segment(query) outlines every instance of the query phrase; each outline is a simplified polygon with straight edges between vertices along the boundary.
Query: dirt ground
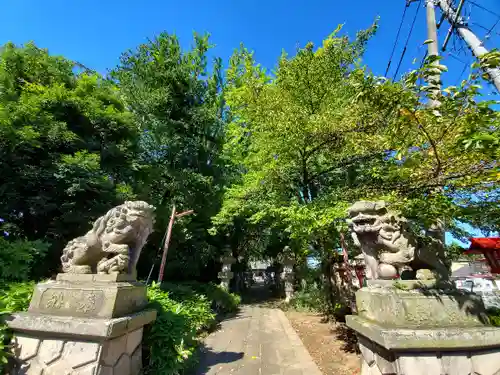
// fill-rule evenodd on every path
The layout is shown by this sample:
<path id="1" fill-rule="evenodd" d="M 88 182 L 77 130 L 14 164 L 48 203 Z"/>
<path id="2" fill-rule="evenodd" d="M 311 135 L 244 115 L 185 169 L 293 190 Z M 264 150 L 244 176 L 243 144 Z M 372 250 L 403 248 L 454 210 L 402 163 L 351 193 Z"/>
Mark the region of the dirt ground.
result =
<path id="1" fill-rule="evenodd" d="M 344 336 L 346 331 L 343 325 L 337 325 L 333 323 L 324 323 L 321 316 L 317 314 L 293 311 L 287 311 L 286 314 L 292 326 L 296 331 L 312 357 L 324 375 L 352 375 L 360 373 L 360 362 L 358 354 L 354 352 L 354 345 L 348 344 L 343 340 L 337 337 Z"/>

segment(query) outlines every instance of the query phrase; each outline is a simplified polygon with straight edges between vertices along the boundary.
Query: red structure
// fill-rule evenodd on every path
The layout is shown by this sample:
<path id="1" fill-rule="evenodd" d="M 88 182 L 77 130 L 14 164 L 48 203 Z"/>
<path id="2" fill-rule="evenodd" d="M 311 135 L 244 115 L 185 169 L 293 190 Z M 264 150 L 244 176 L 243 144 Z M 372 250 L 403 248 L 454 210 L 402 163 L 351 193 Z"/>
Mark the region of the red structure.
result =
<path id="1" fill-rule="evenodd" d="M 470 245 L 469 249 L 464 252 L 467 254 L 483 254 L 488 263 L 490 267 L 491 273 L 500 273 L 500 237 L 492 237 L 490 238 L 470 238 L 471 245 Z"/>

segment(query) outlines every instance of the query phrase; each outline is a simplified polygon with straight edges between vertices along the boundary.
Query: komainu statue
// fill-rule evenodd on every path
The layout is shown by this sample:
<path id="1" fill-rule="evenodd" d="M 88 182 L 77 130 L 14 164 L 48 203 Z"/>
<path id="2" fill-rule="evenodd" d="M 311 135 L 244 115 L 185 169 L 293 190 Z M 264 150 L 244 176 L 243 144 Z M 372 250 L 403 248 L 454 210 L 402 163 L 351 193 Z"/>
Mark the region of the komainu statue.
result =
<path id="1" fill-rule="evenodd" d="M 63 272 L 86 274 L 92 273 L 105 274 L 114 273 L 127 274 L 134 274 L 137 262 L 142 249 L 146 242 L 149 235 L 153 230 L 155 207 L 143 201 L 126 201 L 125 203 L 111 209 L 103 216 L 96 220 L 91 230 L 83 236 L 71 240 L 64 249 L 61 258 Z"/>
<path id="2" fill-rule="evenodd" d="M 367 279 L 392 279 L 400 276 L 407 279 L 418 279 L 427 278 L 431 274 L 442 280 L 446 280 L 449 275 L 448 267 L 445 261 L 444 244 L 435 228 L 428 231 L 425 243 L 419 241 L 409 229 L 406 219 L 387 210 L 385 202 L 358 201 L 348 209 L 348 223 L 354 243 L 361 248 L 365 262 Z"/>

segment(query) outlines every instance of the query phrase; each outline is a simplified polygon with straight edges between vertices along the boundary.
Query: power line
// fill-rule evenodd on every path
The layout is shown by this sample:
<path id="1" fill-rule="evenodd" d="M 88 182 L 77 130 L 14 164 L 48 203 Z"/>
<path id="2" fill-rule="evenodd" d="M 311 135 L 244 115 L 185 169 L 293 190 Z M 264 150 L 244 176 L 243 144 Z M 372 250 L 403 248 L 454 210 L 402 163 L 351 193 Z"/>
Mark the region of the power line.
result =
<path id="1" fill-rule="evenodd" d="M 491 33 L 496 26 L 497 26 L 500 21 L 500 16 L 495 23 L 489 30 L 487 34 L 487 36 L 492 34 Z M 500 36 L 500 34 L 496 32 L 496 34 L 499 34 Z"/>
<path id="2" fill-rule="evenodd" d="M 472 0 L 467 0 L 468 2 L 481 9 L 491 14 L 497 16 L 495 17 L 500 17 L 500 14 L 497 13 L 479 4 Z"/>
<path id="3" fill-rule="evenodd" d="M 398 73 L 403 59 L 406 52 L 409 41 L 414 27 L 419 11 L 422 4 L 422 0 L 420 0 L 415 13 L 414 17 L 408 36 L 403 50 L 401 56 L 395 73 L 393 77 L 394 81 Z"/>
<path id="4" fill-rule="evenodd" d="M 457 85 L 458 87 L 458 84 L 462 81 L 462 77 L 466 70 L 469 65 L 470 64 L 464 63 L 464 66 L 462 71 L 459 76 Z"/>
<path id="5" fill-rule="evenodd" d="M 486 36 L 491 35 L 491 33 L 500 20 L 500 17 L 495 24 L 490 28 L 488 28 L 480 24 L 475 22 L 471 22 L 471 25 L 474 25 L 482 29 L 487 31 L 487 32 Z M 500 33 L 496 32 L 494 32 L 495 34 L 500 35 Z"/>
<path id="6" fill-rule="evenodd" d="M 393 47 L 390 57 L 384 76 L 387 76 L 392 60 L 397 44 L 402 27 L 405 17 L 406 12 L 408 8 L 409 4 L 407 3 L 404 8 L 403 14 L 402 15 L 400 24 L 397 32 L 395 41 Z"/>

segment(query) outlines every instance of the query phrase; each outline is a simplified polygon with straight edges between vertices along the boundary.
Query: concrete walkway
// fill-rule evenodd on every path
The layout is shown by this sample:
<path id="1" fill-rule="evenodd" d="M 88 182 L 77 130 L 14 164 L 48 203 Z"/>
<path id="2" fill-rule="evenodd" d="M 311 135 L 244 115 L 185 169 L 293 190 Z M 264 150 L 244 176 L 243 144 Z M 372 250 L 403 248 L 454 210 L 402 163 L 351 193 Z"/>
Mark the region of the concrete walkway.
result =
<path id="1" fill-rule="evenodd" d="M 197 375 L 294 375 L 322 375 L 281 309 L 261 307 L 250 305 L 244 305 L 235 317 L 222 321 L 220 329 L 205 339 Z"/>

